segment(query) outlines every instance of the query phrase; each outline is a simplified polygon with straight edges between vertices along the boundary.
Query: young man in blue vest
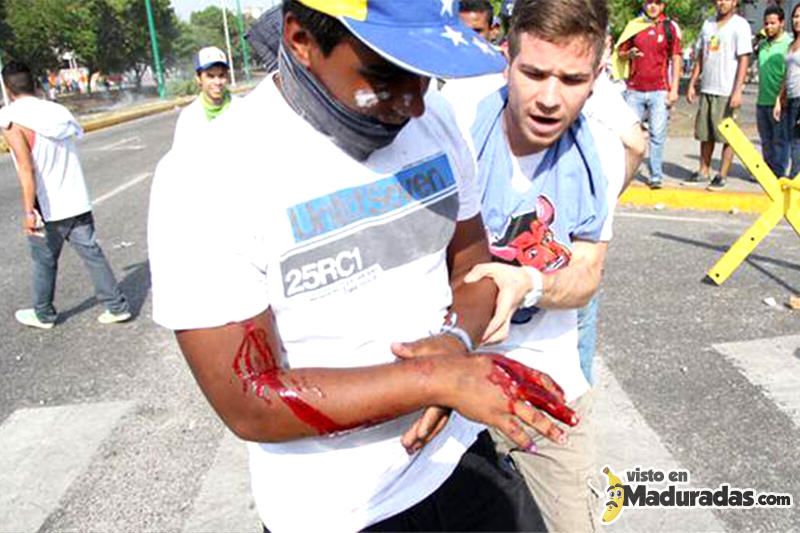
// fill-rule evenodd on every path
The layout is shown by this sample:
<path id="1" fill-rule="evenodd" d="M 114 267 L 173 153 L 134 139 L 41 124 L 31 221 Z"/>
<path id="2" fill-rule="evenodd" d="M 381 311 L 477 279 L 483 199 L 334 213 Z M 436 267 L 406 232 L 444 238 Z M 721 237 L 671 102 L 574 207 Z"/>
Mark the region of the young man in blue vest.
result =
<path id="1" fill-rule="evenodd" d="M 524 476 L 550 531 L 592 531 L 595 523 L 591 512 L 597 500 L 589 486 L 594 460 L 594 435 L 591 429 L 591 391 L 580 365 L 576 309 L 586 305 L 600 282 L 610 231 L 610 219 L 625 176 L 625 151 L 618 135 L 580 115 L 602 67 L 601 60 L 605 48 L 608 13 L 604 0 L 518 0 L 514 6 L 509 37 L 510 64 L 506 80 L 500 75 L 448 82 L 441 91 L 453 105 L 462 132 L 471 138 L 478 163 L 478 177 L 482 192 L 482 213 L 494 262 L 476 267 L 467 278 L 467 282 L 489 277 L 500 287 L 496 315 L 484 336 L 484 341 L 523 364 L 545 371 L 563 387 L 567 401 L 582 417 L 582 423 L 574 427 L 563 426 L 568 444 L 559 446 L 530 433 L 538 448 L 534 454 L 521 449 L 501 434 L 493 433 L 498 451 L 507 454 Z M 616 94 L 616 105 L 630 113 L 620 94 Z M 606 102 L 596 107 L 610 108 Z"/>

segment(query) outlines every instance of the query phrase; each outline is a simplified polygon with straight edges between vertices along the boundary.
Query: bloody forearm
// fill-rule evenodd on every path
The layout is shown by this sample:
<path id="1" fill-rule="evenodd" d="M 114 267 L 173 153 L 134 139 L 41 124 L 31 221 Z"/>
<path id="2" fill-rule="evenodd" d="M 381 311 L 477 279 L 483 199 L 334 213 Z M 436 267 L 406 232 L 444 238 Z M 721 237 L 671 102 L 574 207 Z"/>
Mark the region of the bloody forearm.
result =
<path id="1" fill-rule="evenodd" d="M 252 320 L 219 328 L 210 336 L 200 331 L 184 331 L 178 333 L 179 344 L 202 390 L 219 415 L 234 432 L 246 441 L 279 442 L 315 435 L 333 433 L 405 415 L 433 401 L 429 378 L 431 361 L 425 358 L 369 367 L 288 369 L 279 359 L 280 352 L 273 336 L 260 316 Z"/>
<path id="2" fill-rule="evenodd" d="M 502 356 L 477 354 L 466 357 L 459 355 L 438 355 L 401 360 L 388 364 L 356 368 L 322 368 L 290 369 L 278 359 L 274 333 L 266 328 L 263 315 L 255 319 L 218 328 L 209 337 L 208 330 L 178 332 L 179 343 L 201 388 L 221 418 L 237 435 L 246 440 L 264 442 L 288 441 L 315 435 L 326 435 L 368 426 L 405 415 L 427 405 L 440 405 L 453 408 L 481 423 L 492 423 L 479 413 L 504 396 L 510 407 L 503 406 L 504 412 L 513 413 L 513 401 L 527 402 L 545 409 L 555 416 L 569 419 L 571 411 L 564 411 L 563 394 L 539 373 L 526 373 L 526 366 L 501 364 Z M 506 374 L 505 382 L 499 383 L 496 367 Z M 463 385 L 470 382 L 472 388 Z"/>

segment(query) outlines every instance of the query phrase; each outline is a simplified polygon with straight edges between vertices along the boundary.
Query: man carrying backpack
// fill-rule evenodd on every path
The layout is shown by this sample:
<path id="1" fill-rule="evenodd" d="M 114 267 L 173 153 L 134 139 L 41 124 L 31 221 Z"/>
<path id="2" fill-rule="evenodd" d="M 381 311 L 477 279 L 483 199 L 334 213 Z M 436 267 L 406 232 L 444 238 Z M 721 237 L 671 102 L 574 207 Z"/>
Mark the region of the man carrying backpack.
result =
<path id="1" fill-rule="evenodd" d="M 619 76 L 626 78 L 627 90 L 625 96 L 627 102 L 637 113 L 642 120 L 649 115 L 650 148 L 649 153 L 649 185 L 651 189 L 661 189 L 663 182 L 662 160 L 667 133 L 668 110 L 678 99 L 679 82 L 681 74 L 681 56 L 680 27 L 664 14 L 665 0 L 644 0 L 643 14 L 629 22 L 617 44 L 617 55 L 625 66 Z"/>

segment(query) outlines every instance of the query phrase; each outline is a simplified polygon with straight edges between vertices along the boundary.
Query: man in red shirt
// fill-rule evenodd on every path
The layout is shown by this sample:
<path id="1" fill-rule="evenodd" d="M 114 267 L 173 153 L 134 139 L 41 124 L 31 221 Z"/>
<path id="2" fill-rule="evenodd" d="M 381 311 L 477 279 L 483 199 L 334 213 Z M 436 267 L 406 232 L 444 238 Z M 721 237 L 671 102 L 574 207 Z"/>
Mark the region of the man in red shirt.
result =
<path id="1" fill-rule="evenodd" d="M 661 189 L 663 181 L 662 158 L 667 134 L 668 108 L 678 100 L 678 93 L 681 70 L 681 55 L 680 30 L 678 25 L 664 15 L 665 0 L 644 0 L 644 14 L 633 22 L 646 23 L 645 28 L 620 45 L 618 51 L 619 57 L 630 61 L 630 75 L 627 80 L 626 101 L 637 113 L 642 121 L 649 114 L 650 149 L 649 154 L 650 183 L 650 189 Z"/>

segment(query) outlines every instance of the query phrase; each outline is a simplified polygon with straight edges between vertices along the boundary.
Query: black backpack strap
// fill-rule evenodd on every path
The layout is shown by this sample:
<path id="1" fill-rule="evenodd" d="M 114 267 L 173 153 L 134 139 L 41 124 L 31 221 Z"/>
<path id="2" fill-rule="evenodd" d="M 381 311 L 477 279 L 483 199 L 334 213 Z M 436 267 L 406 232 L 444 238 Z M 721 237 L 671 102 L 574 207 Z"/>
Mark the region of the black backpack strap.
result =
<path id="1" fill-rule="evenodd" d="M 672 47 L 674 39 L 672 20 L 669 18 L 665 18 L 664 23 L 663 21 L 665 34 L 666 36 L 667 52 L 668 60 L 672 55 Z"/>

